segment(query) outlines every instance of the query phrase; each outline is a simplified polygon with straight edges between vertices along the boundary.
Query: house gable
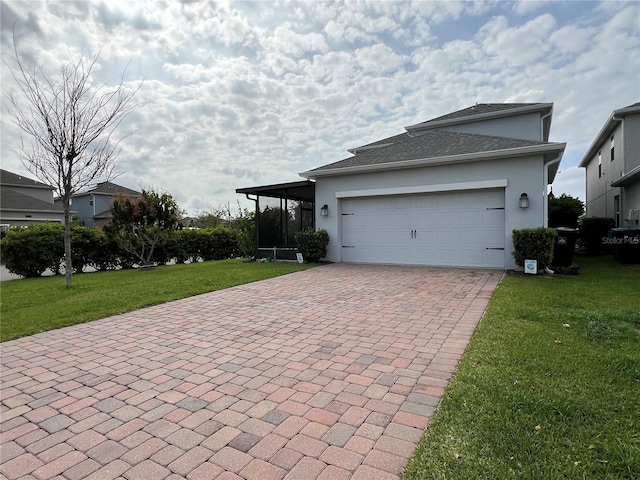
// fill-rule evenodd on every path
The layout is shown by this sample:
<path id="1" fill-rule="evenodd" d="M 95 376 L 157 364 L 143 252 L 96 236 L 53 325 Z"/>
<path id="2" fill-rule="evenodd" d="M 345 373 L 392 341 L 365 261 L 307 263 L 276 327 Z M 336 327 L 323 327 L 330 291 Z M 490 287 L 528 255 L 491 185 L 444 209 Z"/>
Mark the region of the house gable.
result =
<path id="1" fill-rule="evenodd" d="M 111 206 L 116 196 L 121 195 L 136 197 L 141 197 L 141 192 L 110 182 L 102 182 L 72 196 L 72 201 L 73 207 L 76 212 L 75 218 L 83 225 L 93 227 L 105 224 L 105 212 L 110 211 Z M 62 200 L 57 198 L 56 203 L 61 204 Z"/>
<path id="2" fill-rule="evenodd" d="M 640 102 L 613 111 L 595 138 L 578 165 L 586 169 L 586 216 L 613 217 L 617 227 L 637 227 L 640 222 L 634 219 L 639 215 L 635 211 L 640 210 L 640 134 Z"/>
<path id="3" fill-rule="evenodd" d="M 63 222 L 64 212 L 62 208 L 54 204 L 52 188 L 38 181 L 4 170 L 0 170 L 0 223 L 19 226 L 25 226 L 30 224 L 50 221 L 57 222 Z"/>
<path id="4" fill-rule="evenodd" d="M 404 128 L 412 135 L 419 135 L 427 131 L 438 129 L 464 133 L 473 133 L 538 141 L 548 141 L 553 107 L 551 103 L 518 103 L 510 104 L 479 104 L 424 122 Z"/>

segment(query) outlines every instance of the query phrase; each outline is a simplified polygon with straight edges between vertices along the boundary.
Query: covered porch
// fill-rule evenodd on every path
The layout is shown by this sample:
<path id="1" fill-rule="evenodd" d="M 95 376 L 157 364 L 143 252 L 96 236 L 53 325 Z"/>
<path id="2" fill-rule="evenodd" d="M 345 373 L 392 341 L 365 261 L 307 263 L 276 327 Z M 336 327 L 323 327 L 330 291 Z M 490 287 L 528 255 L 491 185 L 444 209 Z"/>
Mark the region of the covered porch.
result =
<path id="1" fill-rule="evenodd" d="M 315 228 L 315 182 L 308 180 L 303 181 L 236 189 L 236 193 L 243 194 L 255 204 L 255 232 L 256 258 L 271 258 L 275 260 L 295 260 L 297 251 L 294 237 L 296 233 L 309 228 Z"/>

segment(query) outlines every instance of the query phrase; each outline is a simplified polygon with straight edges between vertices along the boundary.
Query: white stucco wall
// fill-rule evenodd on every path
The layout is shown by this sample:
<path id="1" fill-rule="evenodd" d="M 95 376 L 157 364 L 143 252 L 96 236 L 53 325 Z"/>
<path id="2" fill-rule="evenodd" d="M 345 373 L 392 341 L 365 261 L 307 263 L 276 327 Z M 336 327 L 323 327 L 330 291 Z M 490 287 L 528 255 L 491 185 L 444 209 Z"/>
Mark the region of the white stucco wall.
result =
<path id="1" fill-rule="evenodd" d="M 512 255 L 513 247 L 511 235 L 513 229 L 544 227 L 544 203 L 546 199 L 546 189 L 544 183 L 543 157 L 539 155 L 510 159 L 492 160 L 444 166 L 445 165 L 334 177 L 322 177 L 316 179 L 316 229 L 326 229 L 330 237 L 326 260 L 339 263 L 342 259 L 340 231 L 341 213 L 340 201 L 336 196 L 336 192 L 373 189 L 387 189 L 396 187 L 431 186 L 469 182 L 490 181 L 506 179 L 505 196 L 505 268 L 510 269 L 516 268 Z M 522 193 L 528 193 L 530 207 L 526 209 L 519 208 L 519 198 Z M 320 216 L 320 209 L 324 204 L 328 204 L 329 214 L 325 217 Z"/>
<path id="2" fill-rule="evenodd" d="M 623 160 L 625 156 L 625 152 L 622 125 L 618 125 L 612 133 L 615 140 L 615 158 L 611 162 L 610 145 L 610 135 L 599 145 L 586 167 L 586 216 L 593 217 L 615 217 L 614 206 L 614 197 L 620 194 L 620 188 L 611 187 L 611 183 L 618 179 L 624 172 Z M 598 151 L 602 156 L 602 175 L 599 177 L 598 158 Z"/>
<path id="3" fill-rule="evenodd" d="M 61 223 L 64 221 L 64 216 L 62 212 L 57 213 L 53 212 L 28 211 L 20 210 L 3 210 L 0 215 L 0 223 L 15 226 L 26 226 L 38 223 L 44 223 L 48 222 Z"/>
<path id="4" fill-rule="evenodd" d="M 625 172 L 629 172 L 640 165 L 640 114 L 632 114 L 624 117 L 624 126 L 623 141 L 621 142 L 625 155 Z M 618 143 L 616 143 L 616 150 L 618 147 Z"/>
<path id="5" fill-rule="evenodd" d="M 482 121 L 442 127 L 442 130 L 464 133 L 470 133 L 522 139 L 536 141 L 542 141 L 542 129 L 540 113 L 531 113 L 517 116 L 487 120 Z"/>

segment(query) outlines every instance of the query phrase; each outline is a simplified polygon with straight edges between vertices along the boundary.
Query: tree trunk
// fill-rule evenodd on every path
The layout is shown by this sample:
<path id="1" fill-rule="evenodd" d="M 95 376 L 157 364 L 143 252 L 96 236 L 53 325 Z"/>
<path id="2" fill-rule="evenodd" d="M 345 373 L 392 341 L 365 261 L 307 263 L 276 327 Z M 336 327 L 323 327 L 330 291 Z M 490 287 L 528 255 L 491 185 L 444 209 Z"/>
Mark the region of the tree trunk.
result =
<path id="1" fill-rule="evenodd" d="M 64 203 L 64 239 L 65 261 L 65 266 L 66 288 L 72 288 L 72 262 L 71 239 L 71 224 L 70 203 L 70 199 L 68 195 L 65 195 L 63 205 Z"/>

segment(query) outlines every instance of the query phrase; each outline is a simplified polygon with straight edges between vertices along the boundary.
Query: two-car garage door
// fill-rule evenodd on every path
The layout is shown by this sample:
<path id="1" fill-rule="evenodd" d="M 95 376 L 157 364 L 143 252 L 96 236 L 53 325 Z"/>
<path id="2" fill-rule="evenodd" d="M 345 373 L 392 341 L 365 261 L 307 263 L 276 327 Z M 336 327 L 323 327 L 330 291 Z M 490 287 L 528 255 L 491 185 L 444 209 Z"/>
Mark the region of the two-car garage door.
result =
<path id="1" fill-rule="evenodd" d="M 342 261 L 349 262 L 407 264 L 500 268 L 504 268 L 504 189 L 492 189 L 445 192 L 405 195 L 389 195 L 373 197 L 345 198 L 341 200 Z"/>

